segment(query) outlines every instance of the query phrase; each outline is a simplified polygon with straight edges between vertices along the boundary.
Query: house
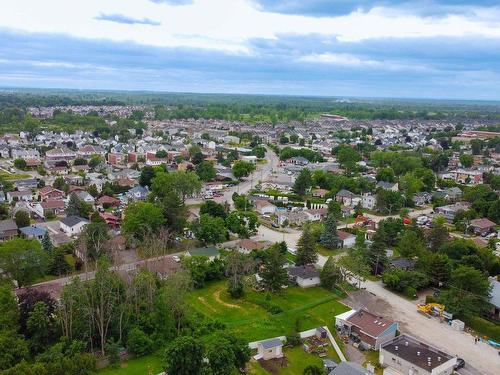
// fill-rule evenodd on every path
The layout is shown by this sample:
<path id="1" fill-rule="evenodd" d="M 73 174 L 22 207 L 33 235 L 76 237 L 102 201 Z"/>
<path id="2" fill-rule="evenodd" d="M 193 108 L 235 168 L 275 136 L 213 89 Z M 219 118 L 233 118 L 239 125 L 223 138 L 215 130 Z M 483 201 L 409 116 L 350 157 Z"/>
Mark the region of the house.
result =
<path id="1" fill-rule="evenodd" d="M 264 340 L 257 343 L 257 347 L 258 353 L 253 359 L 259 359 L 268 360 L 278 358 L 283 358 L 283 341 L 279 338 L 271 338 L 273 339 Z"/>
<path id="2" fill-rule="evenodd" d="M 79 149 L 77 152 L 77 156 L 83 158 L 89 158 L 93 156 L 94 155 L 105 156 L 106 152 L 104 148 L 101 146 L 97 145 L 93 145 L 87 144 Z"/>
<path id="3" fill-rule="evenodd" d="M 454 178 L 456 182 L 463 184 L 475 184 L 473 185 L 482 184 L 483 182 L 483 171 L 473 170 L 457 169 L 459 170 L 454 171 Z"/>
<path id="4" fill-rule="evenodd" d="M 304 212 L 307 216 L 307 220 L 310 221 L 320 221 L 327 216 L 328 213 L 326 208 L 321 208 L 319 209 L 313 209 L 305 210 Z"/>
<path id="5" fill-rule="evenodd" d="M 495 228 L 496 224 L 488 219 L 486 218 L 479 218 L 477 219 L 471 220 L 470 224 L 470 228 L 472 228 L 474 232 L 474 233 L 478 234 L 482 236 L 486 236 L 488 234 Z"/>
<path id="6" fill-rule="evenodd" d="M 62 199 L 65 195 L 65 193 L 61 190 L 54 188 L 50 186 L 46 186 L 42 188 L 41 188 L 38 193 L 41 201 L 51 200 L 58 199 Z"/>
<path id="7" fill-rule="evenodd" d="M 356 197 L 357 197 L 355 194 L 347 190 L 343 189 L 341 189 L 335 196 L 335 200 L 343 205 L 348 206 L 353 206 L 352 200 Z"/>
<path id="8" fill-rule="evenodd" d="M 260 250 L 264 248 L 265 244 L 249 239 L 241 239 L 236 245 L 237 249 L 242 253 L 247 254 L 254 250 Z"/>
<path id="9" fill-rule="evenodd" d="M 107 158 L 108 163 L 112 165 L 124 164 L 126 160 L 127 156 L 127 155 L 119 153 L 108 153 Z"/>
<path id="10" fill-rule="evenodd" d="M 101 196 L 97 201 L 98 204 L 104 208 L 113 207 L 119 207 L 121 203 L 122 202 L 118 199 L 113 197 L 107 196 Z"/>
<path id="11" fill-rule="evenodd" d="M 85 191 L 79 191 L 75 192 L 75 194 L 80 200 L 90 204 L 94 204 L 95 200 L 95 199 L 92 195 Z"/>
<path id="12" fill-rule="evenodd" d="M 212 260 L 219 257 L 219 251 L 217 248 L 213 247 L 203 247 L 201 248 L 196 248 L 188 250 L 187 254 L 190 256 L 201 256 L 206 257 L 210 260 Z"/>
<path id="13" fill-rule="evenodd" d="M 69 216 L 60 220 L 60 230 L 69 236 L 72 236 L 80 234 L 84 226 L 88 224 L 88 220 L 85 219 L 78 216 Z"/>
<path id="14" fill-rule="evenodd" d="M 451 222 L 454 218 L 456 214 L 459 210 L 463 210 L 465 211 L 469 209 L 470 205 L 470 203 L 466 202 L 456 202 L 455 204 L 437 207 L 435 208 L 435 212 L 439 214 L 442 214 L 447 220 Z"/>
<path id="15" fill-rule="evenodd" d="M 385 190 L 396 191 L 398 191 L 398 184 L 397 182 L 395 183 L 383 181 L 379 181 L 376 185 L 376 188 L 381 188 Z"/>
<path id="16" fill-rule="evenodd" d="M 369 194 L 364 194 L 362 197 L 361 203 L 363 208 L 370 210 L 373 210 L 376 206 L 376 201 L 377 203 L 376 196 Z"/>
<path id="17" fill-rule="evenodd" d="M 31 191 L 8 191 L 6 195 L 7 200 L 10 204 L 12 202 L 23 201 L 28 202 L 33 200 L 33 197 Z"/>
<path id="18" fill-rule="evenodd" d="M 34 225 L 30 226 L 29 226 L 21 228 L 18 230 L 21 232 L 22 236 L 28 239 L 35 239 L 41 242 L 47 232 L 47 230 L 45 227 Z"/>
<path id="19" fill-rule="evenodd" d="M 448 195 L 449 199 L 455 200 L 461 197 L 462 196 L 462 192 L 460 188 L 456 187 L 451 187 L 444 190 L 443 191 Z"/>
<path id="20" fill-rule="evenodd" d="M 48 161 L 68 161 L 73 159 L 76 157 L 76 153 L 70 150 L 66 147 L 58 147 L 47 151 L 45 156 Z"/>
<path id="21" fill-rule="evenodd" d="M 305 166 L 309 164 L 309 160 L 305 158 L 300 156 L 295 156 L 297 157 L 294 157 L 287 159 L 287 163 L 288 163 L 300 166 Z"/>
<path id="22" fill-rule="evenodd" d="M 457 361 L 456 357 L 437 349 L 414 338 L 405 334 L 403 334 L 386 343 L 380 347 L 379 358 L 379 363 L 386 368 L 383 374 L 395 374 L 444 375 L 448 375 L 454 373 L 454 367 Z"/>
<path id="23" fill-rule="evenodd" d="M 138 185 L 126 192 L 126 197 L 129 201 L 133 201 L 146 200 L 149 193 L 149 191 L 148 187 L 145 187 Z"/>
<path id="24" fill-rule="evenodd" d="M 335 324 L 343 334 L 359 338 L 364 347 L 376 350 L 379 349 L 381 345 L 394 339 L 396 332 L 398 329 L 398 323 L 373 314 L 365 310 L 362 309 L 357 311 L 354 310 L 335 316 Z"/>
<path id="25" fill-rule="evenodd" d="M 412 199 L 416 206 L 423 206 L 431 202 L 432 196 L 430 193 L 426 192 L 417 192 L 419 193 L 415 193 Z"/>
<path id="26" fill-rule="evenodd" d="M 491 318 L 498 320 L 500 320 L 500 281 L 495 277 L 490 277 L 489 280 L 490 280 L 491 290 L 489 301 L 491 306 L 490 314 Z"/>
<path id="27" fill-rule="evenodd" d="M 338 234 L 338 235 L 341 241 L 341 247 L 344 248 L 350 248 L 354 246 L 356 240 L 356 236 L 351 233 L 340 230 L 339 229 Z"/>
<path id="28" fill-rule="evenodd" d="M 306 288 L 320 285 L 320 272 L 316 269 L 314 265 L 307 265 L 303 266 L 292 267 L 288 268 L 288 272 L 289 276 L 292 281 L 297 283 L 301 287 Z"/>
<path id="29" fill-rule="evenodd" d="M 26 191 L 30 190 L 35 189 L 38 187 L 38 183 L 37 179 L 33 178 L 34 179 L 28 179 L 18 180 L 14 182 L 14 186 L 20 191 Z"/>
<path id="30" fill-rule="evenodd" d="M 105 212 L 103 213 L 99 213 L 99 215 L 106 223 L 109 227 L 113 228 L 117 228 L 120 226 L 121 218 L 118 217 L 110 213 Z"/>
<path id="31" fill-rule="evenodd" d="M 366 369 L 357 363 L 348 361 L 344 362 L 342 362 L 334 367 L 328 374 L 329 375 L 365 375 L 370 374 Z"/>
<path id="32" fill-rule="evenodd" d="M 51 200 L 53 199 L 41 202 L 38 202 L 33 209 L 33 212 L 41 218 L 45 218 L 51 214 L 56 215 L 60 215 L 64 212 L 65 208 L 65 202 L 62 200 Z"/>
<path id="33" fill-rule="evenodd" d="M 241 160 L 254 164 L 258 163 L 257 162 L 257 156 L 253 155 L 245 155 L 247 156 L 242 156 Z"/>
<path id="34" fill-rule="evenodd" d="M 328 192 L 330 191 L 325 189 L 321 189 L 317 188 L 319 189 L 313 189 L 312 192 L 312 196 L 316 198 L 324 198 L 326 194 L 330 193 Z"/>
<path id="35" fill-rule="evenodd" d="M 18 227 L 16 223 L 13 219 L 8 219 L 4 220 L 0 220 L 0 241 L 3 241 L 12 239 L 12 238 L 17 236 L 18 232 Z"/>
<path id="36" fill-rule="evenodd" d="M 276 211 L 276 206 L 273 204 L 267 201 L 263 200 L 255 200 L 254 205 L 259 214 L 263 215 L 268 214 L 274 214 Z"/>
<path id="37" fill-rule="evenodd" d="M 394 268 L 401 269 L 406 271 L 413 270 L 415 267 L 416 262 L 413 260 L 400 257 L 402 258 L 393 259 L 389 262 L 389 266 L 390 268 Z"/>

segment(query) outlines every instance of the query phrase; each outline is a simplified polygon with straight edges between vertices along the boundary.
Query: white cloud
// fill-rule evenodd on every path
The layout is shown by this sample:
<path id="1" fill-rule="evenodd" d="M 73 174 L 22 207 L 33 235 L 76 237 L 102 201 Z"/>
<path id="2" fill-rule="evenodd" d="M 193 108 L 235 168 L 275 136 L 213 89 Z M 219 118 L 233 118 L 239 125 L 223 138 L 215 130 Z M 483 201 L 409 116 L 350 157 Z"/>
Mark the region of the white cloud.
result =
<path id="1" fill-rule="evenodd" d="M 165 47 L 186 47 L 219 50 L 232 53 L 252 53 L 249 40 L 257 38 L 276 39 L 285 34 L 299 35 L 317 34 L 336 38 L 345 42 L 357 42 L 369 39 L 382 38 L 453 37 L 471 36 L 500 39 L 500 23 L 494 22 L 500 15 L 500 8 L 483 9 L 479 8 L 465 14 L 447 15 L 440 17 L 422 17 L 410 14 L 408 10 L 385 8 L 374 8 L 367 12 L 357 11 L 345 16 L 316 18 L 307 16 L 280 14 L 264 11 L 249 0 L 195 0 L 192 4 L 172 5 L 144 0 L 16 0 L 4 2 L 0 15 L 0 27 L 26 32 L 63 34 L 81 38 L 127 41 L 145 45 Z M 98 20 L 99 14 L 115 14 L 132 19 L 150 19 L 152 24 L 122 24 Z"/>

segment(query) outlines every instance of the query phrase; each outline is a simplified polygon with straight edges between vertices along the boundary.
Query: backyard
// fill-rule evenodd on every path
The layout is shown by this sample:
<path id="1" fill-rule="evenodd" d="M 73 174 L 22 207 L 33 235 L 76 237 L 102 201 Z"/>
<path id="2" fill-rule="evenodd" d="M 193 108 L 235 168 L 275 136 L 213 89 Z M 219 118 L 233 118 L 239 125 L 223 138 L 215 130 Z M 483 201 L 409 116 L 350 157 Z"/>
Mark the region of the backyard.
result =
<path id="1" fill-rule="evenodd" d="M 295 286 L 287 288 L 280 295 L 274 295 L 264 292 L 257 292 L 248 288 L 245 296 L 236 300 L 229 297 L 226 290 L 226 283 L 222 281 L 208 284 L 204 289 L 195 290 L 188 296 L 188 302 L 192 309 L 208 317 L 221 321 L 230 329 L 249 342 L 256 341 L 278 336 L 287 335 L 297 330 L 301 331 L 325 325 L 333 329 L 334 316 L 348 310 L 346 306 L 337 301 L 338 295 L 319 287 L 304 289 Z"/>

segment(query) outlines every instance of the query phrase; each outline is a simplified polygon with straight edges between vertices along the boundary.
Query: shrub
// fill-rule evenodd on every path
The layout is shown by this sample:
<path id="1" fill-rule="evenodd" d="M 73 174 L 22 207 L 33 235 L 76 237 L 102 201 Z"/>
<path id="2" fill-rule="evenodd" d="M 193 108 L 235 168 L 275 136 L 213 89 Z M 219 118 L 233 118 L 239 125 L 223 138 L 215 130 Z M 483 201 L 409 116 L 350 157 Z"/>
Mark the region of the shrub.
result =
<path id="1" fill-rule="evenodd" d="M 500 341 L 500 324 L 490 321 L 480 317 L 473 317 L 467 321 L 467 324 L 479 334 L 484 335 L 496 341 Z"/>
<path id="2" fill-rule="evenodd" d="M 427 304 L 432 303 L 437 303 L 437 299 L 432 295 L 426 295 L 425 303 Z"/>
<path id="3" fill-rule="evenodd" d="M 137 356 L 142 356 L 148 354 L 152 352 L 153 346 L 153 341 L 139 328 L 135 327 L 129 331 L 128 338 L 128 348 L 131 352 Z"/>
<path id="4" fill-rule="evenodd" d="M 286 342 L 288 346 L 295 347 L 301 345 L 301 341 L 300 336 L 298 333 L 294 333 L 290 334 L 292 335 L 286 336 Z"/>

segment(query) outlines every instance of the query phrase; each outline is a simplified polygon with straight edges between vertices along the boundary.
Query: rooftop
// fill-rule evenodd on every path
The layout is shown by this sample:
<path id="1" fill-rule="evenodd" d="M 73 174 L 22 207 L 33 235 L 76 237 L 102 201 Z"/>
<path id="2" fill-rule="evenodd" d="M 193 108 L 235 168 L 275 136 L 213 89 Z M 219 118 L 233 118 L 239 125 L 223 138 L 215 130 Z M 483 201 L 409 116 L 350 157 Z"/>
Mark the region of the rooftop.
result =
<path id="1" fill-rule="evenodd" d="M 365 310 L 360 310 L 348 318 L 346 321 L 358 327 L 365 333 L 373 337 L 377 337 L 392 325 L 394 322 L 390 320 L 384 318 L 373 314 Z"/>
<path id="2" fill-rule="evenodd" d="M 308 265 L 306 266 L 302 266 L 292 267 L 288 269 L 290 276 L 294 277 L 298 277 L 303 279 L 308 278 L 319 277 L 319 271 L 312 265 Z"/>
<path id="3" fill-rule="evenodd" d="M 416 366 L 429 371 L 441 365 L 452 358 L 450 355 L 406 335 L 401 335 L 389 343 L 383 346 L 383 349 L 398 357 L 399 357 L 411 363 Z"/>

